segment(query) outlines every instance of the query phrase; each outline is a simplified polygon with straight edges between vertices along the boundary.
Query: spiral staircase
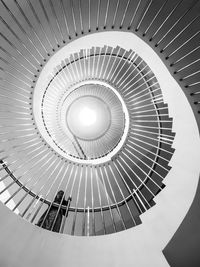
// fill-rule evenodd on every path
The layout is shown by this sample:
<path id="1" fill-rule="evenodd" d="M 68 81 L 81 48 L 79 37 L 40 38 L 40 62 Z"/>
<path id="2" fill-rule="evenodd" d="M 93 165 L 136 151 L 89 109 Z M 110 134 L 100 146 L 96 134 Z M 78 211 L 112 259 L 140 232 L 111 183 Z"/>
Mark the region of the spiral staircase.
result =
<path id="1" fill-rule="evenodd" d="M 198 176 L 199 138 L 198 134 L 199 120 L 199 86 L 200 82 L 199 59 L 199 40 L 200 1 L 176 0 L 125 0 L 0 0 L 1 25 L 0 42 L 0 179 L 1 220 L 0 227 L 2 233 L 0 266 L 87 266 L 97 265 L 102 266 L 147 266 L 148 261 L 151 266 L 199 266 L 200 261 L 195 249 L 198 245 L 198 238 L 190 236 L 193 248 L 184 247 L 182 251 L 187 251 L 188 255 L 179 257 L 175 251 L 180 245 L 185 233 L 190 233 L 186 215 L 184 230 L 177 238 L 176 231 L 192 203 L 197 186 Z M 42 229 L 35 225 L 44 212 L 54 206 L 59 210 L 64 207 L 53 202 L 58 190 L 64 190 L 65 197 L 72 196 L 71 202 L 58 234 Z M 182 196 L 181 200 L 188 199 L 180 213 L 178 203 L 174 213 L 171 201 L 179 194 L 188 193 L 186 197 Z M 159 226 L 167 231 L 168 241 L 155 237 L 156 220 L 161 220 Z M 145 235 L 154 240 L 146 246 L 140 237 Z M 199 216 L 190 214 L 188 221 L 194 220 L 194 226 L 199 222 Z M 171 217 L 170 210 L 177 219 L 175 223 L 161 216 Z M 183 165 L 183 180 L 175 177 Z M 191 136 L 191 150 L 187 146 L 187 134 Z M 145 247 L 149 249 L 147 260 L 143 259 Z M 163 215 L 167 201 L 169 196 L 168 214 Z M 173 85 L 180 95 L 174 99 Z M 185 124 L 186 131 L 180 130 L 178 125 Z M 193 205 L 195 215 L 198 206 L 194 200 Z M 181 155 L 182 151 L 189 151 L 190 155 Z M 184 177 L 190 175 L 192 167 L 191 181 Z M 186 109 L 192 115 L 187 119 Z M 184 136 L 181 142 L 177 141 L 180 135 Z M 189 163 L 184 165 L 184 156 Z M 199 234 L 199 227 L 194 228 Z M 167 244 L 173 235 L 171 243 Z"/>

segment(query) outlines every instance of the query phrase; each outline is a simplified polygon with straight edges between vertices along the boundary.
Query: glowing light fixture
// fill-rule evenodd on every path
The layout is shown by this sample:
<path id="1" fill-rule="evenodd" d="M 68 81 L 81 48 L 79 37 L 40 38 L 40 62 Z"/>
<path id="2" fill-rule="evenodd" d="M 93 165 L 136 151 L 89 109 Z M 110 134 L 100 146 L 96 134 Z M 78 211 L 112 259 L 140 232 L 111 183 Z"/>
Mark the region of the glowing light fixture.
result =
<path id="1" fill-rule="evenodd" d="M 66 115 L 66 119 L 67 125 L 72 134 L 78 138 L 84 140 L 94 140 L 99 138 L 107 132 L 110 126 L 111 122 L 111 115 L 110 110 L 107 104 L 100 98 L 93 96 L 88 95 L 86 96 L 80 97 L 72 102 L 67 111 Z"/>
<path id="2" fill-rule="evenodd" d="M 86 106 L 81 110 L 80 109 L 78 116 L 78 120 L 79 120 L 81 125 L 85 127 L 88 127 L 94 125 L 96 123 L 97 117 L 96 111 Z"/>

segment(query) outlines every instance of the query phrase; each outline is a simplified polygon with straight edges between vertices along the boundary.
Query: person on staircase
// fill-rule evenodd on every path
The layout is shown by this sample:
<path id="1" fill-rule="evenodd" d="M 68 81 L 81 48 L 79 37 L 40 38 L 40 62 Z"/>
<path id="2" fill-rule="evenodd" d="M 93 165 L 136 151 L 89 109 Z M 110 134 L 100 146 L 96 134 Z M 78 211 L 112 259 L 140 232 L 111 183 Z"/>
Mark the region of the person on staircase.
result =
<path id="1" fill-rule="evenodd" d="M 56 195 L 54 201 L 51 206 L 47 208 L 47 210 L 43 213 L 38 222 L 36 225 L 45 229 L 55 232 L 60 232 L 60 228 L 62 223 L 63 216 L 67 217 L 68 213 L 68 210 L 72 199 L 70 196 L 66 201 L 64 195 L 64 191 L 60 190 Z M 58 206 L 53 205 L 53 203 L 59 204 Z"/>

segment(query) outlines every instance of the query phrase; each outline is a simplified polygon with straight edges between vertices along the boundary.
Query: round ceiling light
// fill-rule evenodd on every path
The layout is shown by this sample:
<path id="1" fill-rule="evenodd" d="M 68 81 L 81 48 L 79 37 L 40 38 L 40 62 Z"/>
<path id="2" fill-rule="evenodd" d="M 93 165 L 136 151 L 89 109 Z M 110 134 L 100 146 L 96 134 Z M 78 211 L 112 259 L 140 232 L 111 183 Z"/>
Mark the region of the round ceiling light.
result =
<path id="1" fill-rule="evenodd" d="M 107 132 L 110 126 L 111 122 L 111 114 L 110 110 L 108 106 L 104 101 L 97 97 L 88 95 L 89 96 L 84 96 L 77 99 L 70 105 L 67 111 L 66 118 L 67 126 L 74 136 L 83 140 L 95 140 L 99 138 Z"/>

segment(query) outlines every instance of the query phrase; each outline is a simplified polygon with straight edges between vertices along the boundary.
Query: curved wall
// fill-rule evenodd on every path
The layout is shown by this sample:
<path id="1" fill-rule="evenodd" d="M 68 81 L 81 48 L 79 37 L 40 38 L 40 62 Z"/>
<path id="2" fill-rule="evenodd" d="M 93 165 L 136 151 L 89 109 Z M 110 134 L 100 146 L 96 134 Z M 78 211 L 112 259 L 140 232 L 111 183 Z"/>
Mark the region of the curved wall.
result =
<path id="1" fill-rule="evenodd" d="M 200 182 L 199 182 L 195 197 L 193 202 L 186 216 L 178 229 L 170 241 L 164 249 L 163 252 L 167 260 L 171 266 L 180 267 L 188 267 L 186 266 L 198 267 L 200 262 L 199 248 L 200 242 L 200 230 L 199 232 L 200 218 L 199 206 L 200 200 Z"/>

